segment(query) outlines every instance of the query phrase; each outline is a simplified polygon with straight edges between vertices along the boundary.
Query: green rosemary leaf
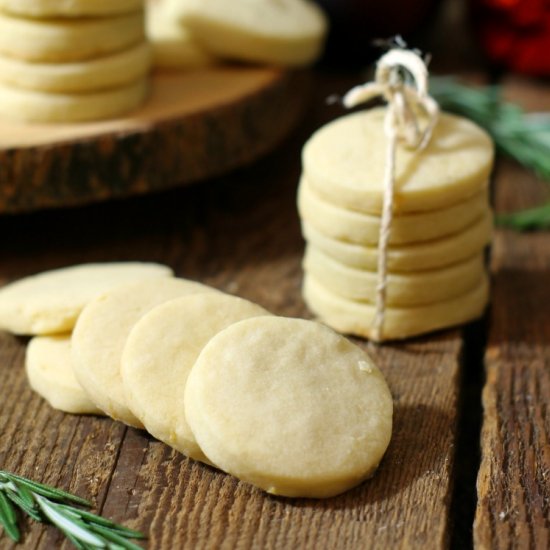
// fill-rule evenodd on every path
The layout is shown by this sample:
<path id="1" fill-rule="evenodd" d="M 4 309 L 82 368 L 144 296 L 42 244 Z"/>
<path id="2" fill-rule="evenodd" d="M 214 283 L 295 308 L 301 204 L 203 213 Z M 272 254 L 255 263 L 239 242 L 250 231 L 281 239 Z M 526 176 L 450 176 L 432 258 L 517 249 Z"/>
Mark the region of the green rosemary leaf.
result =
<path id="1" fill-rule="evenodd" d="M 98 534 L 100 534 L 106 539 L 121 546 L 127 550 L 143 550 L 142 547 L 128 540 L 121 535 L 118 534 L 109 529 L 99 525 L 93 525 L 93 524 L 89 526 L 91 530 Z"/>
<path id="2" fill-rule="evenodd" d="M 18 491 L 18 495 L 22 501 L 26 504 L 27 508 L 34 509 L 35 505 L 35 502 L 31 492 L 27 488 L 27 487 L 18 481 L 15 481 L 15 485 Z"/>
<path id="3" fill-rule="evenodd" d="M 538 228 L 550 228 L 550 202 L 543 205 L 533 208 L 510 214 L 502 214 L 497 216 L 497 223 L 518 230 L 523 231 Z"/>
<path id="4" fill-rule="evenodd" d="M 70 533 L 73 537 L 80 541 L 96 546 L 98 548 L 105 548 L 106 546 L 103 540 L 84 528 L 76 522 L 73 518 L 69 518 L 58 510 L 53 503 L 40 495 L 36 495 L 35 497 L 45 516 L 56 526 L 66 533 Z"/>
<path id="5" fill-rule="evenodd" d="M 60 507 L 77 516 L 89 522 L 108 528 L 121 534 L 124 534 L 132 538 L 141 539 L 145 538 L 144 534 L 117 524 L 112 521 L 87 511 L 79 509 L 72 508 L 69 506 L 61 504 Z"/>
<path id="6" fill-rule="evenodd" d="M 63 531 L 68 540 L 78 549 L 76 550 L 87 550 L 87 548 L 91 548 L 88 545 L 88 547 L 77 539 L 70 533 Z"/>
<path id="7" fill-rule="evenodd" d="M 14 541 L 18 541 L 20 537 L 17 521 L 16 509 L 18 508 L 36 521 L 50 523 L 59 529 L 78 550 L 95 550 L 103 548 L 110 550 L 142 550 L 139 546 L 127 540 L 145 538 L 142 534 L 94 514 L 76 507 L 71 503 L 90 505 L 86 500 L 66 492 L 4 471 L 0 471 L 0 524 Z"/>
<path id="8" fill-rule="evenodd" d="M 56 488 L 33 481 L 27 479 L 10 473 L 6 474 L 9 479 L 24 486 L 33 492 L 44 497 L 56 500 L 59 500 L 71 502 L 85 506 L 91 506 L 90 502 L 80 497 Z"/>
<path id="9" fill-rule="evenodd" d="M 19 542 L 20 538 L 20 533 L 17 524 L 17 518 L 16 513 L 12 505 L 4 494 L 0 491 L 0 523 L 3 527 L 7 535 L 15 542 Z"/>
<path id="10" fill-rule="evenodd" d="M 43 519 L 39 512 L 36 508 L 33 500 L 33 505 L 29 506 L 19 495 L 19 494 L 7 488 L 4 492 L 5 496 L 10 500 L 24 512 L 28 515 L 33 519 L 39 522 L 43 522 Z"/>

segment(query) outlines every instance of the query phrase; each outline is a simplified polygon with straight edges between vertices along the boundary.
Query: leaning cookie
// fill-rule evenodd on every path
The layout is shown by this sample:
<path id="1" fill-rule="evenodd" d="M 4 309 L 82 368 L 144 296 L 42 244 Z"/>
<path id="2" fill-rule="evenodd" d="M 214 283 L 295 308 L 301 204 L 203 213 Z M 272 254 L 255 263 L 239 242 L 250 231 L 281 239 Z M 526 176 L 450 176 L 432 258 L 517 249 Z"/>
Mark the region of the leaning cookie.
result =
<path id="1" fill-rule="evenodd" d="M 110 416 L 127 424 L 139 428 L 144 427 L 139 419 L 133 414 L 128 405 L 121 377 L 121 363 L 124 346 L 131 331 L 140 318 L 156 306 L 180 296 L 202 292 L 214 292 L 214 290 L 198 283 L 182 279 L 160 278 L 125 284 L 102 294 L 88 304 L 79 317 L 72 336 L 72 354 L 74 371 L 77 379 L 92 401 Z"/>
<path id="2" fill-rule="evenodd" d="M 228 326 L 240 320 L 269 314 L 266 310 L 246 300 L 232 296 L 212 292 L 183 296 L 159 305 L 141 318 L 131 331 L 124 347 L 121 364 L 121 373 L 128 406 L 149 433 L 193 459 L 208 462 L 196 441 L 184 415 L 184 391 L 188 376 L 199 354 L 211 338 Z"/>
<path id="3" fill-rule="evenodd" d="M 170 268 L 161 264 L 134 262 L 116 262 L 112 263 L 84 264 L 48 271 L 21 279 L 7 285 L 0 289 L 0 329 L 21 335 L 41 335 L 66 333 L 72 330 L 82 309 L 99 294 L 123 283 L 152 278 L 168 277 L 174 274 Z"/>
<path id="4" fill-rule="evenodd" d="M 28 380 L 32 389 L 46 400 L 52 407 L 61 411 L 73 414 L 103 414 L 90 399 L 78 383 L 73 373 L 70 346 L 70 335 L 65 336 L 35 337 L 29 343 L 26 354 L 26 371 Z"/>
<path id="5" fill-rule="evenodd" d="M 374 473 L 389 443 L 392 429 L 392 398 L 382 374 L 361 349 L 326 327 L 310 321 L 272 317 L 257 317 L 237 322 L 219 333 L 203 349 L 189 376 L 185 392 L 185 415 L 197 441 L 208 458 L 221 469 L 274 494 L 295 497 L 329 497 L 343 492 L 360 483 Z"/>
<path id="6" fill-rule="evenodd" d="M 321 53 L 327 28 L 327 20 L 322 11 L 317 5 L 309 0 L 278 0 L 274 2 L 253 2 L 238 0 L 231 2 L 229 10 L 226 0 L 184 0 L 172 2 L 171 7 L 175 15 L 190 31 L 197 41 L 209 51 L 219 57 L 247 61 L 295 66 L 309 64 L 315 61 Z"/>

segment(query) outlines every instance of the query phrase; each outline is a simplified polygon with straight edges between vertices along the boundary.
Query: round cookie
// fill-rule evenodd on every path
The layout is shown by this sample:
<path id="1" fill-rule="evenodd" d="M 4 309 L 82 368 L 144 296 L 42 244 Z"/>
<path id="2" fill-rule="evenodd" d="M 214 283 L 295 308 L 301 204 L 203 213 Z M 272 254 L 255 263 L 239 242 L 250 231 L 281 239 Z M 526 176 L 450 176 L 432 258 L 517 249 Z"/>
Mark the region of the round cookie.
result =
<path id="1" fill-rule="evenodd" d="M 460 232 L 435 240 L 414 244 L 388 247 L 388 269 L 393 272 L 413 272 L 438 268 L 462 261 L 481 251 L 490 242 L 493 228 L 492 215 L 488 212 L 477 221 Z M 373 245 L 369 246 L 335 239 L 325 235 L 308 223 L 303 220 L 302 225 L 302 231 L 306 240 L 328 256 L 346 265 L 360 269 L 375 271 L 378 265 L 378 248 Z"/>
<path id="2" fill-rule="evenodd" d="M 167 8 L 168 3 L 164 0 L 149 0 L 146 5 L 146 25 L 147 35 L 153 47 L 155 67 L 170 69 L 196 69 L 208 66 L 215 62 L 215 58 L 198 45 L 186 28 L 176 20 L 175 16 Z"/>
<path id="3" fill-rule="evenodd" d="M 146 279 L 172 276 L 173 272 L 169 267 L 155 263 L 123 262 L 121 263 L 85 264 L 53 270 L 24 278 L 9 284 L 0 289 L 0 329 L 23 335 L 38 335 L 64 333 L 72 331 L 78 317 L 85 305 L 102 292 L 124 283 Z"/>
<path id="4" fill-rule="evenodd" d="M 421 151 L 410 151 L 399 145 L 396 157 L 396 176 L 394 201 L 396 214 L 442 209 L 466 200 L 486 187 L 493 162 L 494 148 L 491 140 L 486 132 L 467 119 L 442 112 L 427 147 Z M 316 192 L 328 201 L 345 208 L 373 214 L 380 214 L 382 208 L 384 173 L 386 161 L 386 142 L 384 131 L 385 108 L 376 108 L 341 117 L 321 128 L 310 139 L 303 149 L 303 163 L 305 176 Z"/>
<path id="5" fill-rule="evenodd" d="M 0 0 L 0 9 L 9 13 L 39 18 L 66 17 L 95 16 L 104 16 L 117 14 L 134 12 L 143 9 L 143 0 Z"/>
<path id="6" fill-rule="evenodd" d="M 3 56 L 0 56 L 0 81 L 10 86 L 37 91 L 60 93 L 73 93 L 92 92 L 114 88 L 131 83 L 146 76 L 151 68 L 152 58 L 151 46 L 147 43 L 143 42 L 126 50 L 91 60 L 67 63 L 36 63 Z"/>
<path id="7" fill-rule="evenodd" d="M 387 273 L 386 302 L 388 306 L 403 307 L 420 306 L 447 300 L 465 293 L 478 283 L 484 272 L 484 260 L 482 252 L 464 261 L 442 268 L 413 273 Z M 306 273 L 313 275 L 315 279 L 340 296 L 353 300 L 375 303 L 378 280 L 377 272 L 357 269 L 343 264 L 331 258 L 311 245 L 308 245 L 303 264 Z"/>
<path id="8" fill-rule="evenodd" d="M 273 494 L 296 497 L 330 497 L 353 487 L 373 474 L 389 444 L 392 426 L 392 398 L 382 374 L 361 349 L 326 327 L 310 321 L 273 317 L 259 317 L 238 322 L 220 332 L 205 346 L 189 376 L 185 392 L 185 414 L 199 445 L 211 461 L 222 469 Z"/>
<path id="9" fill-rule="evenodd" d="M 111 54 L 128 48 L 145 40 L 145 26 L 143 10 L 132 14 L 106 18 L 52 19 L 27 19 L 13 16 L 0 12 L 0 53 L 18 59 L 39 62 L 67 62 L 87 60 Z"/>
<path id="10" fill-rule="evenodd" d="M 121 373 L 128 406 L 150 434 L 193 459 L 207 461 L 186 421 L 183 408 L 185 387 L 189 373 L 203 348 L 213 336 L 228 326 L 243 319 L 270 314 L 257 305 L 237 297 L 215 293 L 204 293 L 177 298 L 158 306 L 142 317 L 130 332 L 123 351 Z"/>
<path id="11" fill-rule="evenodd" d="M 297 66 L 311 63 L 317 59 L 321 52 L 327 28 L 327 20 L 320 7 L 309 0 L 280 0 L 265 2 L 252 2 L 245 0 L 234 0 L 229 9 L 225 0 L 185 0 L 172 3 L 173 13 L 190 31 L 199 43 L 212 53 L 224 58 L 255 62 Z"/>
<path id="12" fill-rule="evenodd" d="M 87 93 L 63 94 L 26 90 L 0 83 L 0 116 L 6 119 L 23 122 L 50 123 L 67 123 L 86 122 L 112 118 L 120 116 L 139 107 L 146 99 L 149 90 L 148 79 L 143 79 L 115 89 Z"/>
<path id="13" fill-rule="evenodd" d="M 479 283 L 466 293 L 446 301 L 422 306 L 407 308 L 386 308 L 382 340 L 394 340 L 403 339 L 436 330 L 447 328 L 470 321 L 481 316 L 488 302 L 489 294 L 488 276 L 484 275 Z M 306 275 L 304 279 L 303 292 L 304 298 L 309 308 L 321 321 L 339 332 L 370 338 L 374 336 L 372 325 L 375 313 L 374 305 L 350 300 L 336 295 L 310 275 Z"/>
<path id="14" fill-rule="evenodd" d="M 26 355 L 26 367 L 27 377 L 31 388 L 49 402 L 53 408 L 73 414 L 103 414 L 91 401 L 77 381 L 73 373 L 70 346 L 70 336 L 58 336 L 54 337 L 35 337 L 28 344 Z"/>
<path id="15" fill-rule="evenodd" d="M 123 349 L 131 330 L 141 317 L 156 306 L 162 303 L 184 295 L 202 292 L 214 292 L 208 287 L 185 279 L 158 278 L 123 285 L 102 294 L 89 303 L 79 317 L 72 336 L 72 347 L 73 367 L 77 380 L 96 405 L 113 418 L 135 427 L 142 428 L 142 424 L 130 410 L 127 404 L 120 371 Z"/>
<path id="16" fill-rule="evenodd" d="M 486 187 L 483 191 L 460 203 L 438 210 L 400 215 L 393 218 L 389 240 L 391 245 L 407 245 L 442 238 L 464 230 L 489 211 L 488 193 Z M 326 235 L 335 239 L 365 245 L 377 245 L 380 231 L 380 217 L 345 209 L 322 198 L 313 189 L 309 180 L 302 177 L 298 193 L 298 207 L 301 218 L 311 226 Z"/>

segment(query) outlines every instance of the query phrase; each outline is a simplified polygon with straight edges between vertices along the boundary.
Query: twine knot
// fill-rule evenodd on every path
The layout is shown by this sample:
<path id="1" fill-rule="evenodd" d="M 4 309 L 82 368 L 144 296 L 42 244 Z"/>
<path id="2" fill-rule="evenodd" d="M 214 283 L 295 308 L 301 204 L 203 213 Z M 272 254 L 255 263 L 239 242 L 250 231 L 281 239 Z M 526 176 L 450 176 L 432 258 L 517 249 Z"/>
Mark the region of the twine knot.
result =
<path id="1" fill-rule="evenodd" d="M 428 70 L 425 62 L 417 52 L 396 47 L 388 52 L 378 60 L 374 81 L 353 88 L 343 98 L 344 105 L 349 108 L 377 97 L 383 97 L 388 104 L 384 124 L 384 131 L 387 143 L 383 189 L 384 191 L 378 250 L 378 260 L 376 296 L 376 308 L 373 323 L 372 340 L 382 341 L 385 316 L 387 280 L 388 276 L 387 261 L 389 239 L 393 217 L 396 155 L 397 143 L 401 142 L 407 148 L 420 151 L 428 144 L 438 119 L 439 109 L 437 102 L 428 95 Z"/>

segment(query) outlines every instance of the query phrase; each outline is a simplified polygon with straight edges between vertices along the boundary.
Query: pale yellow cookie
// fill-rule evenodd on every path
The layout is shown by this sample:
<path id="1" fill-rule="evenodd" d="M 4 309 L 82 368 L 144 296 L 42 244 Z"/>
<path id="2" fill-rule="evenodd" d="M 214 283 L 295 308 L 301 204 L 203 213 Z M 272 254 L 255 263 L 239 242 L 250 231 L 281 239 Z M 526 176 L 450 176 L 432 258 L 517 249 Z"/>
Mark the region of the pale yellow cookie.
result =
<path id="1" fill-rule="evenodd" d="M 459 232 L 442 238 L 415 244 L 389 247 L 387 253 L 388 267 L 391 272 L 414 272 L 438 268 L 462 261 L 480 252 L 491 240 L 493 226 L 491 214 L 488 212 L 470 226 Z M 324 234 L 303 220 L 302 229 L 305 239 L 328 256 L 346 265 L 360 269 L 376 271 L 378 260 L 378 247 L 374 245 L 363 245 L 335 239 Z"/>
<path id="2" fill-rule="evenodd" d="M 87 93 L 61 94 L 27 90 L 4 84 L 0 84 L 0 117 L 6 119 L 22 122 L 50 123 L 68 123 L 85 122 L 113 118 L 120 116 L 139 107 L 146 99 L 149 90 L 148 79 L 142 79 L 117 88 Z"/>
<path id="3" fill-rule="evenodd" d="M 402 339 L 441 329 L 458 325 L 480 317 L 487 306 L 489 294 L 488 276 L 484 275 L 478 284 L 462 295 L 442 302 L 417 307 L 403 308 L 388 307 L 385 311 L 385 319 L 382 336 L 382 340 Z M 343 298 L 332 292 L 310 275 L 304 277 L 303 295 L 309 309 L 318 316 L 321 321 L 334 329 L 344 333 L 369 338 L 373 337 L 373 323 L 375 312 L 374 305 Z"/>
<path id="4" fill-rule="evenodd" d="M 13 16 L 0 12 L 0 53 L 14 58 L 40 62 L 66 62 L 87 60 L 111 54 L 128 48 L 145 40 L 145 20 L 143 10 L 135 13 L 105 18 L 51 19 L 30 19 Z"/>
<path id="5" fill-rule="evenodd" d="M 404 307 L 419 306 L 444 301 L 465 293 L 477 284 L 485 270 L 483 254 L 479 253 L 462 262 L 441 268 L 412 273 L 387 273 L 386 302 L 387 306 Z M 349 299 L 373 303 L 376 299 L 378 276 L 376 272 L 354 268 L 341 263 L 331 258 L 313 246 L 309 245 L 304 258 L 304 270 L 325 286 L 336 294 Z"/>
<path id="6" fill-rule="evenodd" d="M 199 43 L 212 53 L 223 58 L 229 58 L 238 60 L 285 65 L 304 65 L 314 62 L 321 53 L 327 28 L 327 19 L 319 6 L 309 0 L 233 0 L 229 6 L 225 0 L 181 0 L 172 2 L 172 9 L 177 18 L 187 27 Z"/>
<path id="7" fill-rule="evenodd" d="M 86 304 L 102 292 L 124 283 L 146 279 L 172 276 L 172 270 L 166 266 L 152 263 L 120 262 L 121 263 L 86 264 L 68 267 L 45 272 L 27 277 L 9 284 L 0 289 L 0 329 L 9 331 L 16 334 L 39 335 L 64 333 L 72 331 L 77 318 Z"/>
<path id="8" fill-rule="evenodd" d="M 152 51 L 149 43 L 143 42 L 126 50 L 91 60 L 65 63 L 46 63 L 30 62 L 0 55 L 0 82 L 20 88 L 38 91 L 60 93 L 82 93 L 113 89 L 132 83 L 145 77 L 150 71 L 152 60 Z"/>
<path id="9" fill-rule="evenodd" d="M 58 16 L 67 17 L 96 16 L 104 16 L 138 11 L 143 8 L 143 0 L 0 0 L 0 9 L 6 12 L 10 13 L 39 18 L 49 18 Z"/>
<path id="10" fill-rule="evenodd" d="M 228 326 L 243 319 L 270 314 L 265 309 L 243 299 L 219 293 L 205 293 L 181 297 L 158 306 L 142 317 L 130 332 L 124 348 L 121 373 L 128 406 L 149 433 L 193 459 L 207 461 L 196 441 L 184 415 L 184 391 L 188 376 L 200 352 L 213 336 Z"/>
<path id="11" fill-rule="evenodd" d="M 486 186 L 483 191 L 464 201 L 438 210 L 400 215 L 393 218 L 389 239 L 390 245 L 405 245 L 442 238 L 464 230 L 489 211 L 488 192 Z M 326 235 L 335 239 L 365 245 L 377 245 L 380 231 L 380 216 L 361 213 L 338 206 L 320 197 L 308 179 L 302 178 L 298 194 L 298 207 L 301 218 L 314 228 Z"/>
<path id="12" fill-rule="evenodd" d="M 198 443 L 210 460 L 222 469 L 273 494 L 295 497 L 331 497 L 357 485 L 374 473 L 390 441 L 392 426 L 392 397 L 382 374 L 361 349 L 326 327 L 310 321 L 273 317 L 258 317 L 236 323 L 217 334 L 204 348 L 190 373 L 185 392 L 185 414 Z"/>
<path id="13" fill-rule="evenodd" d="M 80 316 L 73 333 L 72 344 L 73 367 L 78 381 L 96 405 L 113 418 L 135 427 L 141 428 L 142 424 L 130 410 L 127 404 L 120 371 L 123 349 L 131 330 L 140 318 L 156 306 L 180 296 L 202 292 L 214 292 L 210 288 L 195 282 L 182 279 L 158 278 L 123 285 L 102 294 L 87 305 Z"/>
<path id="14" fill-rule="evenodd" d="M 155 67 L 170 69 L 180 69 L 184 70 L 201 68 L 213 64 L 216 58 L 204 50 L 191 35 L 181 22 L 176 20 L 175 16 L 168 8 L 168 2 L 164 0 L 149 0 L 146 5 L 146 25 L 147 35 L 153 47 Z"/>
<path id="15" fill-rule="evenodd" d="M 396 214 L 447 208 L 461 201 L 465 201 L 485 188 L 493 163 L 494 149 L 491 139 L 483 130 L 467 119 L 442 112 L 430 142 L 423 151 L 411 151 L 399 145 L 396 157 L 396 174 L 394 206 Z M 381 214 L 384 174 L 386 163 L 386 141 L 383 127 L 386 108 L 377 108 L 344 116 L 324 126 L 313 135 L 304 147 L 303 154 L 304 173 L 308 181 L 325 200 L 344 208 L 374 214 Z"/>
<path id="16" fill-rule="evenodd" d="M 32 389 L 49 402 L 53 408 L 73 414 L 103 414 L 91 401 L 78 383 L 73 373 L 70 346 L 70 335 L 52 337 L 35 337 L 28 344 L 26 355 L 26 370 L 29 383 Z"/>

